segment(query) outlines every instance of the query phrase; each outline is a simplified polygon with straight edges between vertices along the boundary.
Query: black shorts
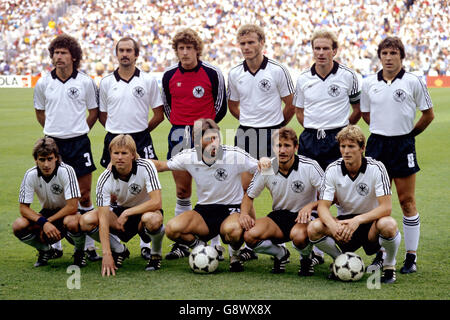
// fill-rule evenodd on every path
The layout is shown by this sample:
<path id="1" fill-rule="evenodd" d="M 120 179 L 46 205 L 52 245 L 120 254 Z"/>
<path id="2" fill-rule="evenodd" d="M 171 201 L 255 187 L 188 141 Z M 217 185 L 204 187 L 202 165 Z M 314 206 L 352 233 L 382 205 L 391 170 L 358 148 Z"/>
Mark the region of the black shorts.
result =
<path id="1" fill-rule="evenodd" d="M 171 158 L 180 152 L 185 149 L 189 149 L 194 147 L 194 141 L 192 135 L 193 126 L 173 125 L 169 133 L 168 138 L 168 148 L 167 159 Z"/>
<path id="2" fill-rule="evenodd" d="M 277 129 L 281 128 L 281 124 L 275 126 L 258 128 L 248 127 L 240 125 L 237 130 L 235 137 L 235 146 L 237 146 L 249 153 L 253 158 L 258 159 L 262 157 L 267 157 L 271 158 L 275 156 L 273 150 L 272 135 Z"/>
<path id="3" fill-rule="evenodd" d="M 321 130 L 305 128 L 299 137 L 298 155 L 302 155 L 317 161 L 324 171 L 328 165 L 341 157 L 339 145 L 336 139 L 336 134 L 343 128 L 339 128 L 327 130 Z"/>
<path id="4" fill-rule="evenodd" d="M 281 230 L 283 234 L 283 239 L 270 239 L 274 243 L 282 243 L 290 241 L 290 235 L 291 229 L 295 226 L 296 222 L 295 220 L 298 215 L 298 213 L 287 211 L 289 210 L 277 210 L 269 213 L 267 216 L 275 222 Z"/>
<path id="5" fill-rule="evenodd" d="M 117 235 L 122 241 L 127 242 L 135 236 L 139 231 L 139 224 L 141 221 L 142 214 L 135 214 L 137 215 L 132 215 L 128 217 L 127 221 L 124 226 L 125 231 L 116 230 L 110 229 L 110 233 Z M 110 207 L 110 210 L 114 212 L 118 218 L 121 214 L 121 213 L 127 209 L 126 207 L 123 207 L 115 205 Z M 163 214 L 163 210 L 160 210 L 161 214 Z"/>
<path id="6" fill-rule="evenodd" d="M 96 170 L 91 150 L 91 145 L 90 140 L 87 134 L 72 138 L 63 139 L 52 137 L 57 145 L 63 162 L 73 167 L 75 171 L 77 177 L 81 177 L 92 172 Z"/>
<path id="7" fill-rule="evenodd" d="M 362 246 L 367 255 L 372 255 L 376 253 L 380 250 L 381 246 L 377 240 L 373 242 L 369 241 L 368 236 L 370 230 L 374 222 L 372 222 L 365 224 L 361 224 L 354 232 L 350 241 L 346 243 L 337 242 L 338 245 L 343 252 L 354 252 Z M 352 215 L 337 216 L 338 220 L 345 220 L 353 218 L 356 215 L 350 214 Z"/>
<path id="8" fill-rule="evenodd" d="M 385 166 L 390 178 L 400 178 L 409 176 L 419 171 L 420 169 L 417 162 L 415 146 L 415 138 L 410 135 L 395 136 L 391 137 L 375 134 L 371 134 L 368 139 L 365 155 L 382 162 Z"/>
<path id="9" fill-rule="evenodd" d="M 240 204 L 232 205 L 218 205 L 220 204 L 205 205 L 197 204 L 193 210 L 200 214 L 208 227 L 209 233 L 207 236 L 199 237 L 201 240 L 206 242 L 213 238 L 220 233 L 220 227 L 223 222 L 230 214 L 235 213 L 240 213 Z"/>
<path id="10" fill-rule="evenodd" d="M 137 151 L 140 157 L 146 159 L 153 159 L 157 160 L 157 158 L 150 133 L 147 128 L 146 130 L 140 132 L 128 134 L 132 137 L 136 144 Z M 120 134 L 116 134 L 108 132 L 105 136 L 104 141 L 104 145 L 102 157 L 100 163 L 103 167 L 107 167 L 110 161 L 109 145 L 114 138 Z"/>

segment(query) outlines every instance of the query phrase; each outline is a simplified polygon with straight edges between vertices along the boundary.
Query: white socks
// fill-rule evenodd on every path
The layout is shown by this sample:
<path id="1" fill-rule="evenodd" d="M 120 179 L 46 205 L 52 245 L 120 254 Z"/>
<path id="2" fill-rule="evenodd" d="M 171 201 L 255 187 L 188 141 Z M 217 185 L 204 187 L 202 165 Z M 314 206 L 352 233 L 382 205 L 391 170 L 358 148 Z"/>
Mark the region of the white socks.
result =
<path id="1" fill-rule="evenodd" d="M 403 227 L 405 247 L 406 251 L 417 251 L 420 235 L 420 217 L 418 212 L 415 216 L 411 217 L 409 217 L 403 216 Z"/>
<path id="2" fill-rule="evenodd" d="M 385 255 L 383 265 L 386 266 L 395 266 L 396 264 L 396 257 L 401 241 L 401 235 L 399 231 L 397 231 L 397 234 L 392 238 L 388 238 L 390 239 L 385 238 L 380 235 L 379 238 L 379 243 L 385 250 Z"/>
<path id="3" fill-rule="evenodd" d="M 260 253 L 271 255 L 276 257 L 280 260 L 285 254 L 285 250 L 282 246 L 274 244 L 273 244 L 271 240 L 263 240 L 253 249 L 255 252 Z"/>
<path id="4" fill-rule="evenodd" d="M 320 239 L 313 241 L 310 240 L 312 244 L 321 250 L 329 255 L 333 258 L 333 260 L 337 258 L 342 252 L 341 251 L 337 246 L 334 239 L 330 237 L 326 236 L 325 236 Z"/>
<path id="5" fill-rule="evenodd" d="M 192 207 L 190 198 L 181 199 L 177 197 L 176 201 L 175 212 L 175 216 L 177 216 L 183 212 L 192 210 Z"/>

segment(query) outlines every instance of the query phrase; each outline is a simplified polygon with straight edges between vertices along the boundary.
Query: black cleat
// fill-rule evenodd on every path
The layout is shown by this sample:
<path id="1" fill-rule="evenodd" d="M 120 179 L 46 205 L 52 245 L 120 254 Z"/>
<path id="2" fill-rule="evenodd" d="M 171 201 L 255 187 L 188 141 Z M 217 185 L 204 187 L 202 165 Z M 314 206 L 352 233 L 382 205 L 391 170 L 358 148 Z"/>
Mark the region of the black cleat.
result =
<path id="1" fill-rule="evenodd" d="M 51 259 L 57 259 L 62 257 L 63 255 L 63 250 L 59 250 L 59 249 L 52 248 L 51 251 L 53 252 L 50 258 Z"/>
<path id="2" fill-rule="evenodd" d="M 122 268 L 123 261 L 130 256 L 130 253 L 127 247 L 124 244 L 124 251 L 120 253 L 112 252 L 113 257 L 116 267 L 120 268 L 121 266 Z"/>
<path id="3" fill-rule="evenodd" d="M 167 255 L 166 253 L 165 259 L 169 260 L 173 260 L 183 258 L 189 256 L 190 252 L 188 247 L 184 245 L 178 243 L 174 243 L 171 250 Z"/>
<path id="4" fill-rule="evenodd" d="M 284 273 L 285 271 L 286 264 L 289 263 L 289 258 L 290 254 L 289 250 L 284 247 L 281 247 L 284 249 L 285 253 L 285 255 L 280 259 L 274 257 L 274 263 L 271 273 L 276 274 Z"/>
<path id="5" fill-rule="evenodd" d="M 310 254 L 312 254 L 311 258 L 312 266 L 313 267 L 317 265 L 320 265 L 324 263 L 324 257 L 317 254 L 314 251 Z"/>
<path id="6" fill-rule="evenodd" d="M 396 280 L 396 273 L 395 269 L 384 269 L 381 278 L 381 283 L 390 284 L 394 283 Z"/>
<path id="7" fill-rule="evenodd" d="M 230 272 L 240 272 L 244 271 L 244 267 L 243 263 L 240 259 L 239 257 L 233 256 L 231 257 L 230 258 L 230 264 L 229 269 L 230 267 Z"/>
<path id="8" fill-rule="evenodd" d="M 334 262 L 330 264 L 329 268 L 330 272 L 327 277 L 328 280 L 339 280 L 339 279 L 335 274 L 333 270 L 333 268 Z"/>
<path id="9" fill-rule="evenodd" d="M 147 271 L 153 271 L 158 270 L 161 268 L 161 264 L 162 256 L 161 256 L 157 254 L 152 254 L 145 269 Z"/>
<path id="10" fill-rule="evenodd" d="M 243 262 L 251 260 L 258 259 L 258 257 L 256 253 L 252 250 L 248 248 L 244 248 L 240 250 L 239 255 L 239 259 Z"/>
<path id="11" fill-rule="evenodd" d="M 314 274 L 313 260 L 310 258 L 302 257 L 302 259 L 300 261 L 300 268 L 298 272 L 298 275 L 301 276 L 313 276 Z"/>
<path id="12" fill-rule="evenodd" d="M 98 255 L 95 249 L 96 248 L 87 248 L 89 249 L 85 250 L 86 257 L 90 260 L 89 261 L 95 262 L 96 261 L 102 260 L 102 257 Z"/>
<path id="13" fill-rule="evenodd" d="M 147 260 L 147 261 L 151 259 L 151 252 L 150 248 L 146 247 L 142 247 L 141 250 L 141 257 L 146 260 Z"/>
<path id="14" fill-rule="evenodd" d="M 34 267 L 39 267 L 48 265 L 48 261 L 51 257 L 53 255 L 53 251 L 51 248 L 50 250 L 44 251 L 40 250 L 38 251 L 39 253 L 37 262 L 34 265 Z"/>
<path id="15" fill-rule="evenodd" d="M 381 251 L 378 251 L 374 259 L 370 265 L 366 267 L 366 273 L 373 273 L 378 270 L 382 270 L 383 266 L 383 251 L 379 250 Z"/>
<path id="16" fill-rule="evenodd" d="M 416 259 L 416 255 L 412 253 L 406 253 L 406 257 L 404 261 L 404 264 L 400 270 L 400 273 L 405 274 L 413 273 L 417 271 L 417 266 L 415 261 Z"/>
<path id="17" fill-rule="evenodd" d="M 74 254 L 73 255 L 74 260 L 73 264 L 78 266 L 80 267 L 84 267 L 87 265 L 86 256 L 84 250 L 75 250 Z"/>
<path id="18" fill-rule="evenodd" d="M 219 245 L 215 245 L 214 247 L 216 250 L 218 254 L 218 260 L 220 261 L 224 261 L 224 256 L 225 248 L 223 246 Z"/>

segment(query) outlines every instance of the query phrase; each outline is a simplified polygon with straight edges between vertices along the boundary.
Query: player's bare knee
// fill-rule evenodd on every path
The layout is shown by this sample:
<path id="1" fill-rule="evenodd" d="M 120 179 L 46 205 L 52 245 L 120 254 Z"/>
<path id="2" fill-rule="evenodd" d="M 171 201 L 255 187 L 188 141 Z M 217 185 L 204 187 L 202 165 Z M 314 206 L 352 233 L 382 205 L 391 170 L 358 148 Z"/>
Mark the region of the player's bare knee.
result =
<path id="1" fill-rule="evenodd" d="M 296 247 L 302 249 L 309 243 L 307 230 L 307 226 L 305 226 L 301 228 L 293 228 L 291 231 L 290 237 Z"/>
<path id="2" fill-rule="evenodd" d="M 404 215 L 407 216 L 413 216 L 417 214 L 415 199 L 413 196 L 399 196 L 399 199 L 400 205 Z"/>
<path id="3" fill-rule="evenodd" d="M 92 231 L 99 223 L 96 209 L 81 216 L 79 220 L 79 224 L 82 231 L 87 232 Z"/>
<path id="4" fill-rule="evenodd" d="M 379 232 L 383 237 L 388 238 L 393 238 L 397 234 L 398 228 L 397 221 L 396 223 L 395 219 L 389 216 L 390 217 L 384 217 L 378 220 L 377 223 L 377 228 Z"/>
<path id="5" fill-rule="evenodd" d="M 183 199 L 190 198 L 191 196 L 191 187 L 189 186 L 177 185 L 176 188 L 176 194 L 178 199 Z"/>
<path id="6" fill-rule="evenodd" d="M 260 240 L 252 229 L 251 229 L 244 232 L 244 240 L 247 245 L 252 248 L 254 248 L 258 242 Z"/>
<path id="7" fill-rule="evenodd" d="M 22 217 L 19 217 L 13 222 L 12 227 L 13 233 L 16 235 L 25 229 L 29 226 L 29 222 L 26 218 Z"/>
<path id="8" fill-rule="evenodd" d="M 161 214 L 158 212 L 149 212 L 144 214 L 143 213 L 141 220 L 144 225 L 148 231 L 149 230 L 151 232 L 156 231 L 160 228 L 163 222 L 163 218 Z"/>
<path id="9" fill-rule="evenodd" d="M 177 226 L 177 222 L 172 219 L 173 220 L 169 220 L 165 227 L 165 231 L 166 235 L 169 239 L 174 240 L 178 239 L 179 235 L 179 231 Z"/>
<path id="10" fill-rule="evenodd" d="M 72 232 L 79 232 L 79 220 L 81 216 L 82 215 L 76 214 L 78 215 L 69 215 L 64 217 L 63 222 L 64 227 L 68 230 Z"/>
<path id="11" fill-rule="evenodd" d="M 313 240 L 317 240 L 321 238 L 323 233 L 324 226 L 320 219 L 315 219 L 308 224 L 307 231 L 307 235 L 309 239 Z"/>

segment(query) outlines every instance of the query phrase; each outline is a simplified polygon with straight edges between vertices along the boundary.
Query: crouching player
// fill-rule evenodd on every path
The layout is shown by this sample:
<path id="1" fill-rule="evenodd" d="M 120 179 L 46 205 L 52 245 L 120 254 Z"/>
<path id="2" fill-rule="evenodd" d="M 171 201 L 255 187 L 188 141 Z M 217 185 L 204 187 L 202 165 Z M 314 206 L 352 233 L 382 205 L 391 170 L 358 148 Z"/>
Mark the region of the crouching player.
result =
<path id="1" fill-rule="evenodd" d="M 122 241 L 127 242 L 139 233 L 142 239 L 147 242 L 152 241 L 151 257 L 146 267 L 147 271 L 160 269 L 162 256 L 162 242 L 164 234 L 161 192 L 161 187 L 156 170 L 153 164 L 139 158 L 133 138 L 129 135 L 120 134 L 111 141 L 109 148 L 111 159 L 111 170 L 105 170 L 98 179 L 96 190 L 98 208 L 82 216 L 80 223 L 82 230 L 87 232 L 91 237 L 101 242 L 103 255 L 101 276 L 115 275 L 117 268 L 121 267 L 123 262 L 130 254 L 129 250 L 115 237 L 110 236 L 110 233 L 117 235 Z M 112 206 L 112 196 L 116 199 L 117 205 Z"/>
<path id="2" fill-rule="evenodd" d="M 159 171 L 176 170 L 187 171 L 195 179 L 198 201 L 193 210 L 186 211 L 168 221 L 166 228 L 166 236 L 172 240 L 192 248 L 211 239 L 220 234 L 223 242 L 230 245 L 230 272 L 243 272 L 243 265 L 238 256 L 240 247 L 243 243 L 243 230 L 239 223 L 240 206 L 244 192 L 243 191 L 241 175 L 244 171 L 252 174 L 257 170 L 258 162 L 243 150 L 237 147 L 232 147 L 220 144 L 220 130 L 217 124 L 211 119 L 199 119 L 194 124 L 194 148 L 185 150 L 166 161 L 153 161 Z"/>
<path id="3" fill-rule="evenodd" d="M 349 125 L 340 131 L 336 136 L 342 157 L 329 165 L 326 170 L 324 179 L 321 187 L 318 208 L 319 219 L 312 221 L 308 227 L 309 239 L 320 249 L 327 253 L 334 259 L 343 252 L 353 252 L 362 246 L 367 255 L 374 255 L 382 246 L 386 253 L 381 280 L 382 283 L 393 283 L 396 279 L 395 271 L 396 257 L 401 238 L 396 221 L 390 216 L 392 206 L 389 176 L 383 164 L 369 157 L 364 157 L 365 143 L 365 137 L 359 126 Z M 329 208 L 335 199 L 338 205 L 337 219 L 332 216 Z"/>
<path id="4" fill-rule="evenodd" d="M 66 237 L 68 241 L 74 245 L 74 264 L 80 267 L 87 265 L 84 251 L 85 235 L 79 228 L 79 220 L 81 216 L 78 212 L 78 202 L 81 195 L 74 169 L 70 166 L 61 162 L 58 147 L 53 139 L 45 137 L 37 140 L 33 149 L 33 155 L 36 165 L 28 170 L 25 174 L 20 189 L 19 200 L 21 217 L 14 221 L 12 228 L 15 236 L 21 241 L 37 249 L 39 253 L 38 259 L 34 266 L 39 267 L 47 265 L 54 254 L 51 244 L 55 243 Z M 39 213 L 34 211 L 30 206 L 33 201 L 35 192 L 42 207 Z"/>
<path id="5" fill-rule="evenodd" d="M 241 226 L 245 229 L 244 238 L 246 244 L 256 252 L 274 256 L 274 264 L 271 273 L 283 273 L 288 262 L 290 254 L 288 250 L 280 244 L 291 240 L 295 248 L 299 251 L 301 258 L 298 276 L 310 276 L 314 274 L 312 248 L 307 235 L 307 226 L 311 219 L 311 215 L 317 208 L 317 196 L 324 172 L 316 161 L 303 156 L 298 156 L 294 153 L 298 147 L 298 141 L 296 133 L 293 129 L 284 127 L 274 133 L 272 137 L 274 152 L 278 161 L 278 169 L 275 174 L 267 175 L 264 171 L 255 173 L 242 202 L 240 220 Z M 272 212 L 265 217 L 255 219 L 249 214 L 253 208 L 253 199 L 259 196 L 266 186 L 272 197 Z"/>

